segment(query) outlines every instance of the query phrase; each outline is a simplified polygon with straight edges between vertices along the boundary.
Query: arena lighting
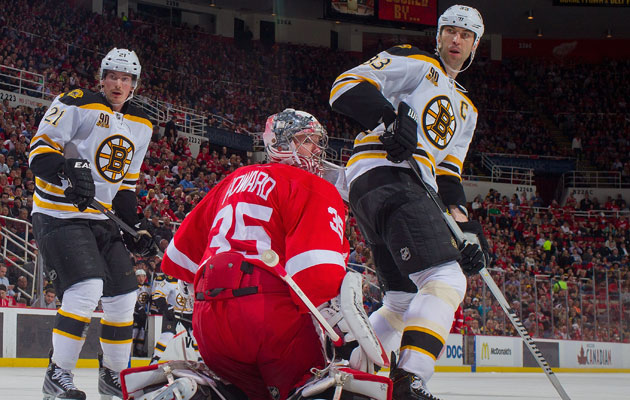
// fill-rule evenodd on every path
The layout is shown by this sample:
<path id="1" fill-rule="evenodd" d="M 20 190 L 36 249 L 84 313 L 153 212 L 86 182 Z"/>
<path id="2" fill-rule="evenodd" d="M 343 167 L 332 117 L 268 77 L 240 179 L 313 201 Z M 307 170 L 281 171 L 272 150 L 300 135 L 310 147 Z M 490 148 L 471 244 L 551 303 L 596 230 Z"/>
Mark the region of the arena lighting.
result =
<path id="1" fill-rule="evenodd" d="M 528 12 L 528 14 L 527 19 L 530 20 L 530 21 L 534 19 L 533 12 L 531 9 Z"/>
<path id="2" fill-rule="evenodd" d="M 612 33 L 610 28 L 608 28 L 606 34 L 606 38 L 612 38 Z"/>
<path id="3" fill-rule="evenodd" d="M 539 28 L 537 31 L 537 35 L 538 37 L 542 37 L 543 35 L 542 30 Z"/>
<path id="4" fill-rule="evenodd" d="M 216 1 L 212 0 L 210 4 L 210 7 L 215 7 L 215 2 Z"/>

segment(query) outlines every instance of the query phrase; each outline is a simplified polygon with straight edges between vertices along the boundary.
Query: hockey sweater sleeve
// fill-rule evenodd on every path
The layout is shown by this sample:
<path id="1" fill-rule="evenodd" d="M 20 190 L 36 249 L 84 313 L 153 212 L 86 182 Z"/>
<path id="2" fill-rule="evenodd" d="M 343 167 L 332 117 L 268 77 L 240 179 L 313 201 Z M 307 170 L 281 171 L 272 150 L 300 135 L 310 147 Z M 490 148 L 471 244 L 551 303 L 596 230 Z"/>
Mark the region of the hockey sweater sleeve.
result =
<path id="1" fill-rule="evenodd" d="M 35 176 L 51 183 L 59 185 L 61 181 L 58 174 L 62 167 L 64 162 L 64 147 L 76 131 L 81 122 L 81 118 L 78 107 L 67 101 L 67 95 L 62 94 L 55 99 L 44 115 L 39 125 L 37 132 L 33 137 L 30 143 L 29 162 L 29 166 L 32 170 Z"/>
<path id="2" fill-rule="evenodd" d="M 303 187 L 292 191 L 292 197 L 289 203 L 295 208 L 286 213 L 295 217 L 288 223 L 287 229 L 288 233 L 286 240 L 285 268 L 287 272 L 314 304 L 318 306 L 334 297 L 338 294 L 345 272 L 348 247 L 345 235 L 345 214 L 343 202 L 337 191 L 332 185 L 320 178 L 312 176 L 313 181 L 308 183 L 308 188 Z M 301 300 L 295 299 L 296 304 L 301 304 Z M 305 197 L 304 193 L 310 194 Z M 303 312 L 307 311 L 304 306 Z"/>
<path id="3" fill-rule="evenodd" d="M 332 86 L 329 101 L 334 110 L 352 118 L 363 125 L 367 129 L 374 129 L 381 121 L 383 110 L 386 106 L 396 110 L 399 101 L 394 101 L 398 94 L 415 88 L 424 77 L 424 69 L 431 64 L 423 61 L 438 62 L 427 54 L 409 45 L 401 45 L 382 52 L 364 63 L 345 72 L 338 76 Z"/>

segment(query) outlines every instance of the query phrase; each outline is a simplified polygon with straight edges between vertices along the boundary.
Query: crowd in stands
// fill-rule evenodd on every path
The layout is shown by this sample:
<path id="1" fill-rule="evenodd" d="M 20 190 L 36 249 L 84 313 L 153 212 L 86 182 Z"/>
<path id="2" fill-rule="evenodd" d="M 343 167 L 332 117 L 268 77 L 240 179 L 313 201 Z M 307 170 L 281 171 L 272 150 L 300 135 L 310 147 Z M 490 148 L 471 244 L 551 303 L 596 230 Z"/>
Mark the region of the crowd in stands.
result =
<path id="1" fill-rule="evenodd" d="M 123 44 L 138 51 L 143 67 L 142 95 L 212 116 L 212 124 L 238 132 L 261 132 L 266 116 L 287 107 L 304 108 L 318 117 L 332 136 L 351 139 L 360 128 L 332 112 L 327 104 L 330 85 L 338 73 L 367 58 L 329 49 L 283 44 L 267 47 L 255 41 L 244 47 L 196 29 L 162 26 L 132 14 L 127 24 L 109 13 L 98 15 L 72 7 L 64 1 L 0 1 L 0 73 L 12 74 L 1 66 L 23 69 L 25 78 L 43 75 L 46 83 L 25 90 L 42 90 L 52 95 L 78 87 L 96 89 L 99 60 L 112 46 Z M 628 249 L 630 235 L 627 204 L 622 198 L 576 202 L 570 196 L 565 205 L 544 205 L 540 196 L 506 196 L 493 192 L 470 202 L 470 213 L 482 223 L 490 243 L 494 276 L 534 337 L 630 341 L 630 285 Z M 472 151 L 557 156 L 572 156 L 572 148 L 561 148 L 546 135 L 551 122 L 570 138 L 578 134 L 583 140 L 581 156 L 602 169 L 619 171 L 630 179 L 629 123 L 622 114 L 628 110 L 621 85 L 613 84 L 621 74 L 627 83 L 630 64 L 619 62 L 614 70 L 603 64 L 594 66 L 541 64 L 525 60 L 508 60 L 498 64 L 480 56 L 461 80 L 480 112 L 477 133 L 471 147 Z M 142 223 L 165 249 L 174 228 L 217 182 L 238 167 L 252 162 L 245 154 L 206 145 L 194 158 L 186 141 L 167 129 L 164 135 L 154 135 L 137 188 Z M 9 106 L 6 100 L 0 105 L 0 214 L 17 220 L 0 219 L 0 223 L 16 234 L 33 239 L 19 220 L 29 221 L 35 180 L 27 162 L 28 146 L 43 110 Z M 516 334 L 479 277 L 472 277 L 464 304 L 464 334 Z M 380 292 L 371 256 L 351 216 L 347 234 L 353 247 L 349 266 L 365 274 L 366 307 L 371 311 L 380 306 Z M 0 266 L 0 300 L 2 305 L 25 300 L 15 292 L 29 279 L 10 266 L 4 275 Z M 599 210 L 619 212 L 621 217 L 601 216 Z M 160 260 L 141 260 L 155 269 Z M 584 86 L 593 89 L 588 97 L 580 95 Z M 547 121 L 539 117 L 544 110 Z M 597 104 L 603 107 L 592 114 Z"/>

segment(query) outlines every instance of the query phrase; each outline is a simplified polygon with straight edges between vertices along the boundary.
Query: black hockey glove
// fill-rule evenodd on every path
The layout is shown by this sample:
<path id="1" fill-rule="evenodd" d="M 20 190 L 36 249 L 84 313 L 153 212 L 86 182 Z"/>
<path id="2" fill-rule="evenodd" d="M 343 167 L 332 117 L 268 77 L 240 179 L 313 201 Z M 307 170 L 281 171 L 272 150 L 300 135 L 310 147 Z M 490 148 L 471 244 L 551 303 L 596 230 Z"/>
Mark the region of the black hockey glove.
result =
<path id="1" fill-rule="evenodd" d="M 460 247 L 460 251 L 462 258 L 459 262 L 464 273 L 469 276 L 476 274 L 483 268 L 487 266 L 489 262 L 489 245 L 483 233 L 482 226 L 476 221 L 470 221 L 466 222 L 456 222 L 464 233 L 466 238 Z"/>
<path id="2" fill-rule="evenodd" d="M 157 246 L 149 232 L 145 230 L 138 230 L 137 232 L 138 236 L 134 238 L 132 235 L 126 232 L 123 232 L 123 240 L 128 250 L 132 253 L 137 254 L 143 257 L 151 257 L 157 254 L 158 250 Z"/>
<path id="3" fill-rule="evenodd" d="M 380 136 L 380 140 L 383 144 L 387 152 L 387 160 L 397 163 L 407 160 L 412 156 L 417 146 L 417 128 L 418 124 L 417 115 L 413 109 L 405 102 L 400 102 L 397 114 L 390 107 L 385 107 L 383 113 L 383 121 L 386 128 L 384 133 Z"/>
<path id="4" fill-rule="evenodd" d="M 91 172 L 91 167 L 89 161 L 82 159 L 66 159 L 63 168 L 63 177 L 69 181 L 69 186 L 65 189 L 64 193 L 67 199 L 71 201 L 82 213 L 90 204 L 94 198 L 95 194 L 95 186 Z"/>

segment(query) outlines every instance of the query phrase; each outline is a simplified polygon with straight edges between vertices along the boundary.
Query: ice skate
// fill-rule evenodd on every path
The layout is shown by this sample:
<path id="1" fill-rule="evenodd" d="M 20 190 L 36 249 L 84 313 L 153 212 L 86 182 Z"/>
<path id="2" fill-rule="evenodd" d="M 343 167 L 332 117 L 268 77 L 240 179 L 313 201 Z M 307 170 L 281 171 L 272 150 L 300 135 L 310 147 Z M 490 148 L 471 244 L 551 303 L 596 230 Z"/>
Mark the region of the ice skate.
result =
<path id="1" fill-rule="evenodd" d="M 57 399 L 72 400 L 86 400 L 86 394 L 75 387 L 73 380 L 73 375 L 70 370 L 64 370 L 51 361 L 52 353 L 51 351 L 49 364 L 46 373 L 42 391 L 44 400 L 53 400 Z"/>
<path id="2" fill-rule="evenodd" d="M 108 368 L 103 365 L 102 354 L 98 353 L 99 367 L 99 372 L 98 391 L 101 396 L 101 400 L 111 400 L 113 396 L 123 399 L 122 390 L 120 382 L 120 374 Z"/>
<path id="3" fill-rule="evenodd" d="M 430 393 L 421 379 L 413 374 L 401 369 L 397 368 L 391 371 L 390 377 L 393 383 L 393 392 L 392 396 L 393 400 L 440 400 Z"/>

